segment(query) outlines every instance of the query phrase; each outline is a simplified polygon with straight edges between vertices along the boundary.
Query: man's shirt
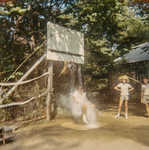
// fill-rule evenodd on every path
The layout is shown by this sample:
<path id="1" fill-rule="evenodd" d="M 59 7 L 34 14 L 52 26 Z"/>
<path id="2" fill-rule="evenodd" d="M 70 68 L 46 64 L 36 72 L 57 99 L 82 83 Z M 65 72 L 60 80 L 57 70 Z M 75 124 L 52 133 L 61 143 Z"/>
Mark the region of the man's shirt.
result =
<path id="1" fill-rule="evenodd" d="M 143 84 L 142 87 L 143 92 L 144 90 L 144 95 L 149 95 L 149 83 L 147 84 Z"/>
<path id="2" fill-rule="evenodd" d="M 120 89 L 120 94 L 123 95 L 129 95 L 129 89 L 133 87 L 129 84 L 127 83 L 120 83 L 116 86 Z"/>

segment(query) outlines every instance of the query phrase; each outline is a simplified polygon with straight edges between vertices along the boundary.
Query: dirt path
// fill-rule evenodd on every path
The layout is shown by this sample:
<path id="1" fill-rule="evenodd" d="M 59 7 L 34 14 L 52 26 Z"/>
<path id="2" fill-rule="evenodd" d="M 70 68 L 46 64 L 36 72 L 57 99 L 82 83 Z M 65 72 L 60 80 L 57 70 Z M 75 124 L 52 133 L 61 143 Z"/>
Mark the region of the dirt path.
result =
<path id="1" fill-rule="evenodd" d="M 142 114 L 144 114 L 142 108 L 138 107 L 134 109 L 133 104 L 130 108 L 129 119 L 125 120 L 123 116 L 117 120 L 114 117 L 116 109 L 115 105 L 102 111 L 102 115 L 99 119 L 101 126 L 100 128 L 91 130 L 81 131 L 62 127 L 61 124 L 65 122 L 69 122 L 72 120 L 69 118 L 57 118 L 57 120 L 50 123 L 48 123 L 45 121 L 41 121 L 23 128 L 18 132 L 17 136 L 16 141 L 5 145 L 1 145 L 0 148 L 2 150 L 61 150 L 101 150 L 110 150 L 108 149 L 117 150 L 149 150 L 149 118 L 145 118 Z M 139 114 L 134 110 L 138 110 Z"/>

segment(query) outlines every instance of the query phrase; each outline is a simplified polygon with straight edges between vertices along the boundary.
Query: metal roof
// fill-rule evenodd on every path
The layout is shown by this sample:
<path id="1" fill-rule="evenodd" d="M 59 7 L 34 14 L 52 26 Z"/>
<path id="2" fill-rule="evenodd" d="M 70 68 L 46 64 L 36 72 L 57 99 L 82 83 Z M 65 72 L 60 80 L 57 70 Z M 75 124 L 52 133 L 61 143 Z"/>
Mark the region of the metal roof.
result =
<path id="1" fill-rule="evenodd" d="M 118 58 L 114 60 L 114 62 L 119 63 L 123 61 L 125 61 L 127 63 L 132 63 L 144 61 L 149 61 L 149 42 L 148 42 L 141 44 L 135 47 L 128 53 L 123 56 Z"/>

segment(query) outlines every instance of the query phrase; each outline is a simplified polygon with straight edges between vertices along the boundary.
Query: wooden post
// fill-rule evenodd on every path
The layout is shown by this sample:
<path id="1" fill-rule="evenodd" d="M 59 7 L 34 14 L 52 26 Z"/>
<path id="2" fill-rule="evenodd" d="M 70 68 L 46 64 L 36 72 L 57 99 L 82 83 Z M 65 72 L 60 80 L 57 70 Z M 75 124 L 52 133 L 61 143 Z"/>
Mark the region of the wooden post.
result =
<path id="1" fill-rule="evenodd" d="M 82 76 L 81 69 L 81 65 L 79 63 L 78 68 L 78 76 L 79 86 L 83 87 Z"/>
<path id="2" fill-rule="evenodd" d="M 53 65 L 52 61 L 49 61 L 48 64 L 48 71 L 49 75 L 48 78 L 48 82 L 47 91 L 48 89 L 46 104 L 47 104 L 46 113 L 46 117 L 48 122 L 51 118 L 51 101 L 53 89 Z"/>
<path id="3" fill-rule="evenodd" d="M 69 86 L 70 90 L 71 90 L 75 88 L 75 84 L 76 78 L 75 79 L 76 75 L 75 77 L 76 73 L 76 64 L 75 63 L 71 63 L 70 72 L 70 85 Z"/>

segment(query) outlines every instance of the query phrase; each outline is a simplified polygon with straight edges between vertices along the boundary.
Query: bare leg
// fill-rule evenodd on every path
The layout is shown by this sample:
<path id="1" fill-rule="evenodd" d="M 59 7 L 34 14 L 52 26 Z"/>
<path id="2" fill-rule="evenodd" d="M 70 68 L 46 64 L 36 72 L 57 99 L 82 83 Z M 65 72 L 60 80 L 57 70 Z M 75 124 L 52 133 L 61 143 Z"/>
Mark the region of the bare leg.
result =
<path id="1" fill-rule="evenodd" d="M 123 102 L 124 101 L 120 99 L 119 104 L 118 111 L 119 115 L 121 113 L 121 109 Z"/>
<path id="2" fill-rule="evenodd" d="M 124 101 L 120 99 L 118 109 L 118 114 L 114 117 L 116 118 L 120 117 L 121 109 L 123 102 Z"/>
<path id="3" fill-rule="evenodd" d="M 128 119 L 128 100 L 125 100 L 125 118 Z"/>
<path id="4" fill-rule="evenodd" d="M 149 116 L 149 104 L 145 104 L 146 108 L 147 116 Z"/>
<path id="5" fill-rule="evenodd" d="M 82 106 L 82 118 L 84 122 L 84 123 L 88 124 L 88 120 L 86 115 L 87 111 L 87 107 L 84 103 Z"/>

